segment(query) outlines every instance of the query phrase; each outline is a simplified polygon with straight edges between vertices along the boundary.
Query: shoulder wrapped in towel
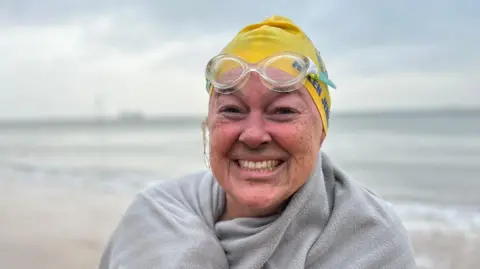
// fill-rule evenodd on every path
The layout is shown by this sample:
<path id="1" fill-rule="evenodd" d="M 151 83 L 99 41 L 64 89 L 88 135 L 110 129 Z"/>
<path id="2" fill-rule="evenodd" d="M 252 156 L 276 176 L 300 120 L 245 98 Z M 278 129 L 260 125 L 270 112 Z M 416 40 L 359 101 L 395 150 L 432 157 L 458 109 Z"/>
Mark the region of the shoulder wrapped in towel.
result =
<path id="1" fill-rule="evenodd" d="M 387 203 L 349 178 L 322 153 L 316 171 L 303 187 L 294 195 L 286 208 L 281 214 L 265 218 L 245 218 L 216 222 L 223 211 L 225 195 L 210 172 L 203 172 L 160 183 L 139 193 L 129 208 L 109 241 L 100 263 L 100 269 L 200 268 L 231 268 L 235 269 L 256 268 L 283 268 L 296 269 L 311 268 L 334 269 L 370 269 L 374 268 L 397 269 L 415 268 L 414 254 L 407 233 L 400 220 Z"/>

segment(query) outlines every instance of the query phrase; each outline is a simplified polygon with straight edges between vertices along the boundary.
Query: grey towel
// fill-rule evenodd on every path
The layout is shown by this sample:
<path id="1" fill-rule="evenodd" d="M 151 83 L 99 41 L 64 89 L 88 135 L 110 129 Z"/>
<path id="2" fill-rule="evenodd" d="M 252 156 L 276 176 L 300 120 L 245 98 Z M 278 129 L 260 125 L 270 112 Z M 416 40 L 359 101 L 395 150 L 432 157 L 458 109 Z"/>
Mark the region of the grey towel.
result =
<path id="1" fill-rule="evenodd" d="M 325 154 L 321 154 L 314 174 L 294 196 L 281 214 L 264 218 L 245 218 L 216 222 L 223 211 L 225 194 L 209 171 L 189 175 L 178 179 L 161 182 L 142 191 L 137 195 L 110 239 L 100 262 L 99 269 L 202 268 L 230 268 L 234 269 L 275 268 L 295 269 L 306 268 L 339 269 L 369 269 L 373 268 L 402 269 L 415 268 L 414 254 L 405 228 L 388 203 L 349 178 L 329 160 Z"/>

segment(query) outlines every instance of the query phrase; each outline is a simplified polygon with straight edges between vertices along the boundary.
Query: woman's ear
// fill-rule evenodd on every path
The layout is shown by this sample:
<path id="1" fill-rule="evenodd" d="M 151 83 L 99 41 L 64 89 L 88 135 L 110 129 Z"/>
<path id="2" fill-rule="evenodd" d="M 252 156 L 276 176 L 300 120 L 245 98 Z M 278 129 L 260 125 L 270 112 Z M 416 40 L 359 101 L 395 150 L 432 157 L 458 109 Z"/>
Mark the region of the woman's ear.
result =
<path id="1" fill-rule="evenodd" d="M 207 116 L 203 122 L 202 122 L 201 126 L 203 138 L 203 143 L 204 157 L 205 165 L 208 167 L 206 168 L 210 168 L 209 161 L 208 153 L 207 149 L 208 143 L 208 118 Z"/>
<path id="2" fill-rule="evenodd" d="M 205 144 L 207 136 L 208 128 L 208 116 L 202 121 L 201 126 L 203 137 L 204 144 Z"/>
<path id="3" fill-rule="evenodd" d="M 323 126 L 322 124 L 322 129 L 320 139 L 320 148 L 321 150 L 324 141 L 326 137 L 326 133 L 323 127 Z"/>

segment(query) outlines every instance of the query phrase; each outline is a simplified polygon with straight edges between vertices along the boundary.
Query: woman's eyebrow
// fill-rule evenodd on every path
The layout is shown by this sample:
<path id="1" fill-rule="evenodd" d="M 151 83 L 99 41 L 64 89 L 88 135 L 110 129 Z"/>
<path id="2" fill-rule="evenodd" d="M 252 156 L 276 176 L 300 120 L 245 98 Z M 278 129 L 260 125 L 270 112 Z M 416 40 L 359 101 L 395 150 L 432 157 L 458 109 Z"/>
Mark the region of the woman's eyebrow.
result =
<path id="1" fill-rule="evenodd" d="M 214 101 L 216 107 L 217 106 L 220 104 L 227 102 L 229 100 L 233 100 L 238 102 L 245 103 L 245 95 L 239 91 L 229 94 L 226 94 L 216 93 L 216 97 Z"/>
<path id="2" fill-rule="evenodd" d="M 304 95 L 298 91 L 302 90 L 300 89 L 289 92 L 277 92 L 273 90 L 270 90 L 264 97 L 264 101 L 267 103 L 271 103 L 275 101 L 294 96 L 296 96 L 302 100 L 302 101 L 306 101 L 303 99 L 310 96 L 302 96 Z M 230 94 L 224 94 L 216 92 L 214 94 L 215 100 L 215 104 L 221 103 L 225 100 L 233 99 L 238 101 L 244 104 L 247 102 L 247 95 L 240 90 L 238 90 Z"/>

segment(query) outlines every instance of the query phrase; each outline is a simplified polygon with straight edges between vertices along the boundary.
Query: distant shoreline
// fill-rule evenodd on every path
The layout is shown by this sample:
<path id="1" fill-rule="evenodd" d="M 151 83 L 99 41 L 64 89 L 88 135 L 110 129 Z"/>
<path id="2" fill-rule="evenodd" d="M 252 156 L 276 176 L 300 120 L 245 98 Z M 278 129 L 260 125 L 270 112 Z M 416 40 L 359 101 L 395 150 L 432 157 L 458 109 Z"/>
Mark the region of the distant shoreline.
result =
<path id="1" fill-rule="evenodd" d="M 140 119 L 120 119 L 112 117 L 99 119 L 91 118 L 57 118 L 45 119 L 23 120 L 0 120 L 0 128 L 20 128 L 53 127 L 103 127 L 128 126 L 132 127 L 137 126 L 149 126 L 147 125 L 156 126 L 161 125 L 190 126 L 193 124 L 198 123 L 199 129 L 203 118 L 197 117 L 173 117 L 147 117 Z"/>
<path id="2" fill-rule="evenodd" d="M 419 109 L 387 110 L 383 111 L 379 110 L 351 112 L 336 112 L 337 117 L 365 117 L 388 116 L 449 116 L 467 116 L 478 115 L 480 118 L 480 107 L 471 107 L 467 108 L 433 108 Z"/>
<path id="3" fill-rule="evenodd" d="M 146 115 L 142 117 L 133 118 L 111 117 L 98 118 L 88 117 L 65 117 L 29 119 L 0 119 L 0 128 L 36 127 L 59 126 L 57 127 L 80 126 L 146 126 L 150 125 L 155 126 L 161 125 L 190 126 L 196 123 L 200 124 L 204 120 L 205 116 L 172 116 Z M 408 117 L 412 116 L 419 117 L 433 117 L 437 116 L 442 117 L 446 116 L 459 117 L 480 117 L 480 107 L 478 108 L 470 108 L 462 109 L 458 108 L 452 109 L 423 109 L 379 111 L 337 112 L 332 113 L 332 118 L 385 117 Z"/>

